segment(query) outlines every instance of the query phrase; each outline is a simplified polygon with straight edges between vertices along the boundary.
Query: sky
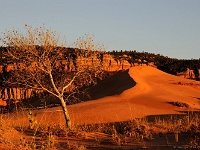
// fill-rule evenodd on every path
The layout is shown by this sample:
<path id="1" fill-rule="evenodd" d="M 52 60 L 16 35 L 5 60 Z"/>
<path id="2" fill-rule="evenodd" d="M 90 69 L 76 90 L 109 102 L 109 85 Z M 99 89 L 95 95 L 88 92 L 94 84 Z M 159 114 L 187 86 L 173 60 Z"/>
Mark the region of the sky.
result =
<path id="1" fill-rule="evenodd" d="M 1 37 L 6 30 L 11 30 L 14 28 L 21 31 L 25 30 L 23 25 L 27 24 L 35 28 L 45 25 L 45 28 L 57 31 L 60 35 L 65 36 L 68 43 L 70 46 L 78 37 L 82 37 L 86 34 L 94 34 L 96 43 L 105 45 L 107 51 L 118 50 L 136 50 L 140 52 L 143 51 L 162 55 L 174 58 L 185 59 L 200 59 L 200 0 L 0 0 L 0 19 L 0 35 Z"/>

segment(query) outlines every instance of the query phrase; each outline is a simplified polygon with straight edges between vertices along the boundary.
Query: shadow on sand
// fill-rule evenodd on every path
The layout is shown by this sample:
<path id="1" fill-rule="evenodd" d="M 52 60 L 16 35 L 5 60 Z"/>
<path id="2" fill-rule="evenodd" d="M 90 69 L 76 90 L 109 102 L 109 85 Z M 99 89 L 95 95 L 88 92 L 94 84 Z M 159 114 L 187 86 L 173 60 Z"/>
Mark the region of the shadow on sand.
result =
<path id="1" fill-rule="evenodd" d="M 118 95 L 122 93 L 124 91 L 135 86 L 136 84 L 136 83 L 130 76 L 128 72 L 130 70 L 125 70 L 127 71 L 121 71 L 101 81 L 96 85 L 92 87 L 88 88 L 88 90 L 87 90 L 90 96 L 90 99 L 94 99 L 93 100 L 105 97 L 106 96 Z M 82 100 L 89 100 L 87 99 L 86 98 Z"/>
<path id="2" fill-rule="evenodd" d="M 122 93 L 124 91 L 135 86 L 137 84 L 136 83 L 130 76 L 128 72 L 130 70 L 125 70 L 127 71 L 122 71 L 118 72 L 111 76 L 100 81 L 94 86 L 92 86 L 88 87 L 86 91 L 87 91 L 86 94 L 76 95 L 79 100 L 74 102 L 72 98 L 72 100 L 69 99 L 69 104 L 73 104 L 77 103 L 81 101 L 85 101 L 94 100 L 105 97 L 105 96 L 118 95 Z M 30 109 L 28 108 L 35 109 L 42 109 L 46 107 L 54 107 L 59 105 L 60 103 L 60 101 L 55 97 L 51 95 L 47 94 L 43 94 L 43 97 L 33 97 L 29 99 L 24 100 L 17 104 L 17 106 L 13 104 L 8 107 L 9 111 L 11 111 L 15 109 L 17 107 L 21 108 L 25 108 Z M 87 96 L 87 92 L 88 94 L 90 96 Z"/>

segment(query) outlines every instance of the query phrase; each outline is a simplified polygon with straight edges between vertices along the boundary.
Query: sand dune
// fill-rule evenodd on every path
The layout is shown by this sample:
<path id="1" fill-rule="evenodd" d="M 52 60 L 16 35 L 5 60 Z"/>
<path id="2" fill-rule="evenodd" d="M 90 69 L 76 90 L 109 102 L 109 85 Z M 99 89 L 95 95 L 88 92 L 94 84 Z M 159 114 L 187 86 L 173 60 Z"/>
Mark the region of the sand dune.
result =
<path id="1" fill-rule="evenodd" d="M 101 82 L 96 86 L 92 89 L 90 89 L 90 94 L 93 99 L 89 101 L 76 104 L 69 106 L 69 110 L 73 124 L 90 123 L 100 123 L 122 121 L 130 120 L 131 119 L 151 115 L 168 114 L 172 114 L 179 113 L 179 111 L 190 110 L 195 110 L 200 109 L 200 82 L 186 79 L 168 74 L 161 71 L 155 68 L 148 66 L 139 66 L 135 67 L 131 67 L 128 71 L 122 72 Z M 181 107 L 173 106 L 167 102 L 180 102 L 185 103 L 189 105 L 189 107 Z M 48 110 L 54 112 L 48 117 L 57 116 L 61 115 L 55 115 L 55 113 L 62 113 L 58 107 Z"/>
<path id="2" fill-rule="evenodd" d="M 105 97 L 105 96 L 120 95 L 123 91 L 133 87 L 137 84 L 136 83 L 132 77 L 130 77 L 129 72 L 127 69 L 126 71 L 120 72 L 117 73 L 112 76 L 105 79 L 101 81 L 96 85 L 94 87 L 90 87 L 90 90 L 89 88 L 88 92 L 90 96 L 90 99 L 94 99 L 93 100 Z"/>

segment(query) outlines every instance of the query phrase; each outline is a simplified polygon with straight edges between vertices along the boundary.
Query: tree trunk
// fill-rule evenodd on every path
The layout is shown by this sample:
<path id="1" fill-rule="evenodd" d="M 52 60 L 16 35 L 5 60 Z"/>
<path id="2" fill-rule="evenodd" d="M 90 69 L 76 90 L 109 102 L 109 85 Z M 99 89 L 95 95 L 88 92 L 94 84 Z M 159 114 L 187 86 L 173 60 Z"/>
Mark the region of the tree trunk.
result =
<path id="1" fill-rule="evenodd" d="M 60 98 L 61 104 L 61 105 L 64 115 L 66 123 L 66 128 L 69 130 L 71 130 L 72 126 L 71 128 L 71 122 L 69 114 L 67 108 L 66 104 L 63 98 L 63 97 Z"/>

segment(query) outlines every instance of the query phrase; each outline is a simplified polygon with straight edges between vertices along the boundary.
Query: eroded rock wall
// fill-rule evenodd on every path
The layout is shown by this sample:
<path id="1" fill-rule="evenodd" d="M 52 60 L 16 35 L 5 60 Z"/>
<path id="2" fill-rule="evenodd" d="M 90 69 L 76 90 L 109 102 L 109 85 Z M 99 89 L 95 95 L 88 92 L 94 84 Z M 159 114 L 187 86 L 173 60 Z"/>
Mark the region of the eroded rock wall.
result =
<path id="1" fill-rule="evenodd" d="M 187 69 L 187 70 L 183 72 L 177 73 L 177 77 L 178 76 L 188 79 L 196 79 L 196 77 L 194 72 L 195 71 L 188 68 Z M 200 73 L 200 69 L 197 71 Z M 199 76 L 200 79 L 200 74 Z"/>
<path id="2" fill-rule="evenodd" d="M 56 62 L 56 69 L 59 71 L 68 71 L 68 72 L 76 70 L 76 64 L 82 63 L 84 67 L 84 63 L 88 65 L 88 64 L 92 66 L 93 65 L 100 65 L 100 63 L 103 67 L 103 70 L 108 71 L 114 71 L 125 70 L 131 67 L 131 65 L 126 59 L 126 57 L 122 57 L 117 60 L 115 60 L 113 56 L 105 53 L 104 55 L 103 53 L 101 60 L 97 56 L 86 58 L 84 58 L 80 56 L 77 57 L 76 60 L 71 59 L 67 59 L 59 60 Z M 34 96 L 33 91 L 33 89 L 13 88 L 8 88 L 4 87 L 3 89 L 1 86 L 0 91 L 0 105 L 5 105 L 5 101 L 11 100 L 13 101 L 17 101 L 31 98 L 31 96 Z M 19 64 L 13 63 L 15 64 L 9 64 L 6 66 L 0 66 L 0 73 L 2 77 L 3 73 L 4 75 L 7 73 L 16 69 L 20 71 L 23 71 L 24 67 L 23 64 Z M 32 64 L 29 69 L 31 68 L 32 71 L 34 71 L 34 64 Z"/>

